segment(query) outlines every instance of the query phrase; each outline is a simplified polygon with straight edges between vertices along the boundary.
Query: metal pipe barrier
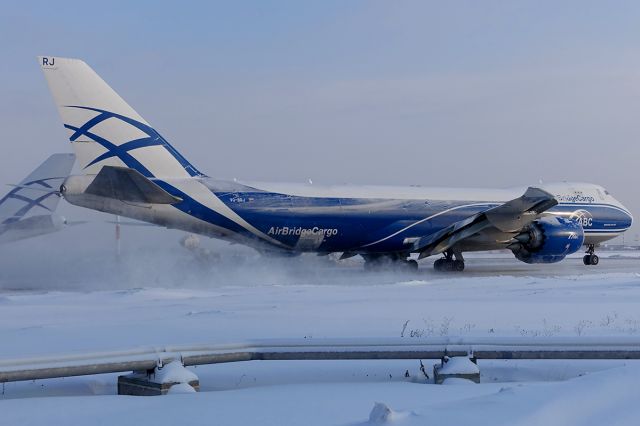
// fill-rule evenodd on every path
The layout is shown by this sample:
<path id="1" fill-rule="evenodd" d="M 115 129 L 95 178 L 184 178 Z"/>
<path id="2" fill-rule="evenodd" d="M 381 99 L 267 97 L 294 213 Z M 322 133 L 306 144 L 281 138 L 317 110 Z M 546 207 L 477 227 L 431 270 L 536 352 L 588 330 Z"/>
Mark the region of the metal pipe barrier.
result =
<path id="1" fill-rule="evenodd" d="M 356 360 L 439 359 L 445 356 L 461 356 L 472 355 L 477 359 L 519 359 L 524 360 L 565 359 L 569 360 L 586 359 L 616 360 L 625 359 L 640 359 L 640 337 L 468 337 L 437 337 L 425 339 L 397 338 L 285 339 L 261 339 L 229 344 L 209 344 L 134 348 L 129 350 L 71 354 L 30 358 L 0 359 L 0 383 L 5 382 L 148 370 L 177 359 L 187 366 L 247 361 L 290 360 Z"/>

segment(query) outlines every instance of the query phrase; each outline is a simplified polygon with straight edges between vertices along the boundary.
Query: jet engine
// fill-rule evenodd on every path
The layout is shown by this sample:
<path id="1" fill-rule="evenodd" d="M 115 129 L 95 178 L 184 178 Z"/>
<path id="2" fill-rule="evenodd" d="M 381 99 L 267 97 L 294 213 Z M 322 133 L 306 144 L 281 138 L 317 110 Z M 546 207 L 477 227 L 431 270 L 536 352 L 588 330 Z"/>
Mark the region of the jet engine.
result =
<path id="1" fill-rule="evenodd" d="M 535 221 L 523 229 L 511 242 L 508 247 L 519 261 L 531 264 L 536 263 L 555 263 L 563 260 L 566 256 L 579 250 L 584 243 L 584 232 L 581 224 L 576 221 L 554 216 L 548 216 Z"/>

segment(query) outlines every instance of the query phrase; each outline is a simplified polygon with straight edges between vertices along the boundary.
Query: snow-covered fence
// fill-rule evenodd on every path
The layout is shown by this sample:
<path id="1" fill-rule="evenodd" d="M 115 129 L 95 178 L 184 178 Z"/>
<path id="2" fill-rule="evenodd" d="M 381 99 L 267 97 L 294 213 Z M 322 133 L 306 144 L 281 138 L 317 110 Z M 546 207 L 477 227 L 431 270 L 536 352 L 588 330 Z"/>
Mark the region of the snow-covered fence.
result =
<path id="1" fill-rule="evenodd" d="M 129 350 L 92 353 L 82 353 L 32 358 L 0 359 L 0 383 L 5 382 L 135 371 L 147 371 L 175 360 L 181 360 L 185 366 L 260 360 L 347 360 L 370 359 L 439 359 L 445 356 L 463 356 L 471 354 L 478 359 L 640 359 L 640 337 L 472 337 L 468 338 L 441 337 L 420 340 L 403 338 L 307 339 L 273 339 L 255 340 L 232 344 L 211 344 L 138 348 Z"/>

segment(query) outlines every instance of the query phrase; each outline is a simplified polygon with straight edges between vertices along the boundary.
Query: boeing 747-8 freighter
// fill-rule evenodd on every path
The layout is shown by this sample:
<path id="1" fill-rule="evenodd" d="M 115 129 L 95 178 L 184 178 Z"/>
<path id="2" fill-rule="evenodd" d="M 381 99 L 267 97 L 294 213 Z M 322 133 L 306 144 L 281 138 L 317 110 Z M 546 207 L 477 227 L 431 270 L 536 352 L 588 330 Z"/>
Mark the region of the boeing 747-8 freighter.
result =
<path id="1" fill-rule="evenodd" d="M 185 158 L 82 60 L 45 56 L 38 59 L 78 160 L 81 173 L 66 178 L 60 192 L 72 204 L 186 231 L 249 245 L 260 251 L 293 254 L 312 252 L 323 254 L 340 252 L 343 258 L 360 254 L 369 266 L 387 263 L 417 267 L 417 262 L 410 257 L 415 252 L 419 258 L 437 255 L 441 257 L 433 264 L 437 270 L 460 271 L 464 269 L 463 252 L 502 249 L 510 249 L 518 260 L 529 263 L 555 263 L 586 246 L 584 263 L 590 265 L 599 263 L 594 251 L 597 244 L 620 235 L 631 227 L 632 217 L 626 208 L 601 186 L 588 183 L 552 183 L 528 187 L 504 189 L 475 189 L 377 186 L 326 186 L 243 182 L 215 179 L 201 172 Z"/>

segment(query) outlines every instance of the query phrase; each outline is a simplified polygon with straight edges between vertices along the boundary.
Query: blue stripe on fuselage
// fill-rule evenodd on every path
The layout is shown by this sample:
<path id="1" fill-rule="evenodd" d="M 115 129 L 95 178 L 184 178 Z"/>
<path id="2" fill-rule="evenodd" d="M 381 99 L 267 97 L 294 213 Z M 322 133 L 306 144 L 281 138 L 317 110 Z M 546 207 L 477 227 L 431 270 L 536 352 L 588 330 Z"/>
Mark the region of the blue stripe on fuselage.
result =
<path id="1" fill-rule="evenodd" d="M 399 251 L 405 249 L 404 239 L 428 235 L 475 214 L 501 204 L 488 202 L 478 206 L 478 202 L 462 201 L 436 201 L 345 198 L 301 197 L 265 192 L 228 192 L 215 195 L 245 220 L 266 234 L 291 247 L 295 246 L 302 232 L 325 232 L 324 240 L 317 250 L 330 252 L 354 250 L 372 242 L 383 240 L 366 248 L 373 252 Z M 569 217 L 578 210 L 586 211 L 591 218 L 585 227 L 585 232 L 622 232 L 630 226 L 632 218 L 617 206 L 605 204 L 563 204 L 552 208 L 549 212 Z M 426 218 L 445 211 L 447 212 L 427 221 L 422 221 Z M 328 230 L 337 230 L 334 234 Z"/>
<path id="2" fill-rule="evenodd" d="M 632 223 L 632 218 L 626 210 L 614 205 L 601 203 L 597 204 L 573 204 L 563 203 L 549 210 L 550 213 L 563 214 L 569 217 L 574 217 L 582 222 L 585 233 L 622 232 L 628 229 Z"/>
<path id="3" fill-rule="evenodd" d="M 463 201 L 446 201 L 426 202 L 422 200 L 400 200 L 310 197 L 299 197 L 282 194 L 259 192 L 215 193 L 215 195 L 246 221 L 264 233 L 291 247 L 296 245 L 301 234 L 315 232 L 324 233 L 324 240 L 317 250 L 330 252 L 356 249 L 374 241 L 383 240 L 366 249 L 375 252 L 397 251 L 406 249 L 404 238 L 428 235 L 467 217 L 496 205 L 499 203 L 486 203 L 481 206 Z M 425 222 L 424 219 L 453 208 L 459 208 Z"/>
<path id="4" fill-rule="evenodd" d="M 155 179 L 154 182 L 163 189 L 173 196 L 181 199 L 180 203 L 172 204 L 173 207 L 189 215 L 206 222 L 246 236 L 252 237 L 254 236 L 238 224 L 200 203 L 184 192 L 172 185 L 159 179 Z"/>

